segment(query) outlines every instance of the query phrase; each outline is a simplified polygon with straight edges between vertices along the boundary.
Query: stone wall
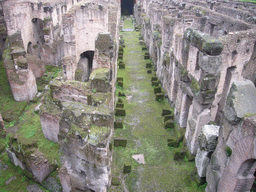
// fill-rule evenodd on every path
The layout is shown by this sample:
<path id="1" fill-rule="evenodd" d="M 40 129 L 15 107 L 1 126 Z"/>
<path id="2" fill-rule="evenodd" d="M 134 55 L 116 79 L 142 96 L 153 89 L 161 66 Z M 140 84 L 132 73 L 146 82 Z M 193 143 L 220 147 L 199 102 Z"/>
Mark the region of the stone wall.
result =
<path id="1" fill-rule="evenodd" d="M 253 157 L 248 157 L 244 151 L 245 157 L 238 161 L 234 160 L 237 164 L 232 163 L 230 158 L 239 158 L 235 154 L 230 157 L 226 155 L 226 147 L 231 139 L 237 138 L 230 148 L 234 149 L 234 145 L 240 145 L 244 149 L 250 146 L 243 142 L 243 138 L 235 135 L 241 133 L 235 132 L 233 136 L 229 135 L 231 129 L 246 131 L 246 127 L 241 127 L 243 122 L 251 121 L 244 116 L 255 114 L 250 107 L 241 106 L 237 111 L 243 112 L 235 123 L 226 119 L 225 111 L 231 102 L 228 96 L 236 88 L 230 88 L 233 82 L 239 81 L 249 83 L 244 85 L 244 89 L 250 85 L 252 90 L 254 90 L 255 74 L 255 66 L 253 60 L 255 57 L 255 5 L 251 3 L 237 2 L 183 1 L 185 2 L 165 1 L 138 0 L 134 7 L 134 13 L 137 23 L 141 29 L 141 34 L 144 40 L 145 44 L 149 48 L 150 57 L 154 64 L 156 69 L 156 73 L 161 82 L 162 86 L 166 92 L 166 97 L 175 108 L 175 117 L 179 126 L 185 130 L 185 141 L 190 153 L 197 156 L 197 167 L 199 175 L 202 180 L 206 178 L 208 183 L 207 187 L 207 191 L 245 191 L 250 190 L 254 176 L 250 173 L 254 173 L 255 169 Z M 216 124 L 216 127 L 220 127 L 218 134 L 213 137 L 217 139 L 219 134 L 218 144 L 210 151 L 201 146 L 202 142 L 200 139 L 202 134 L 210 135 L 208 124 Z M 248 183 L 244 185 L 247 176 L 241 177 L 237 175 L 239 171 L 235 170 L 231 176 L 229 172 L 233 166 L 243 169 L 248 169 L 243 167 L 249 166 Z M 253 98 L 253 91 L 250 93 L 242 91 L 243 94 L 248 93 L 248 98 Z M 255 106 L 252 99 L 247 106 Z M 223 134 L 226 134 L 227 138 L 221 138 Z M 245 101 L 239 101 L 241 105 Z"/>
<path id="2" fill-rule="evenodd" d="M 32 100 L 37 91 L 36 79 L 45 74 L 45 65 L 55 65 L 60 67 L 61 71 L 55 79 L 43 90 L 41 102 L 38 106 L 40 113 L 40 119 L 43 133 L 45 138 L 60 145 L 61 153 L 60 178 L 64 191 L 106 191 L 111 182 L 111 152 L 109 144 L 114 126 L 114 99 L 119 41 L 120 0 L 65 0 L 43 0 L 39 2 L 35 0 L 27 1 L 20 0 L 16 1 L 10 0 L 2 2 L 8 37 L 3 57 L 9 81 L 15 101 Z M 9 157 L 14 164 L 31 172 L 36 180 L 42 182 L 56 167 L 43 158 L 44 154 L 34 153 L 28 157 L 17 149 L 15 143 L 15 133 L 8 152 Z M 33 148 L 37 148 L 36 144 L 32 144 Z"/>

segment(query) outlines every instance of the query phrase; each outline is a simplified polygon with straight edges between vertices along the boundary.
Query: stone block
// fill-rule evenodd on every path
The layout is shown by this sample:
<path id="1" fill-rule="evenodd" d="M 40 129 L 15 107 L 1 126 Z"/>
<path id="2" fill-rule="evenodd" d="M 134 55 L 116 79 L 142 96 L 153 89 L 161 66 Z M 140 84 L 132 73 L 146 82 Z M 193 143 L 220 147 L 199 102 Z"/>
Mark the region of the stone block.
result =
<path id="1" fill-rule="evenodd" d="M 119 98 L 117 101 L 117 103 L 123 103 L 123 100 Z"/>
<path id="2" fill-rule="evenodd" d="M 118 65 L 119 69 L 125 69 L 125 64 L 123 63 Z"/>
<path id="3" fill-rule="evenodd" d="M 217 56 L 205 55 L 202 53 L 200 53 L 199 56 L 199 63 L 198 61 L 199 66 L 202 70 L 203 72 L 207 74 L 211 74 L 216 76 L 220 70 L 220 68 L 222 64 L 222 60 L 221 56 Z"/>
<path id="4" fill-rule="evenodd" d="M 27 59 L 23 56 L 19 56 L 16 62 L 17 66 L 22 69 L 28 69 L 28 64 Z"/>
<path id="5" fill-rule="evenodd" d="M 117 81 L 122 81 L 123 83 L 123 77 L 117 77 Z"/>
<path id="6" fill-rule="evenodd" d="M 256 114 L 256 90 L 252 81 L 248 80 L 243 80 L 245 81 L 234 81 L 230 89 L 229 93 L 227 97 L 226 104 L 224 111 L 224 114 L 227 119 L 232 123 L 230 124 L 235 124 L 239 122 L 241 118 L 242 118 L 247 115 L 249 115 Z"/>
<path id="7" fill-rule="evenodd" d="M 189 28 L 185 31 L 184 36 L 193 46 L 197 47 L 200 51 L 205 53 L 209 55 L 216 56 L 221 54 L 223 47 L 222 43 L 220 40 L 213 37 L 205 33 L 203 33 L 199 31 Z"/>
<path id="8" fill-rule="evenodd" d="M 116 108 L 115 111 L 115 115 L 118 116 L 126 116 L 126 114 L 125 109 L 120 108 Z"/>
<path id="9" fill-rule="evenodd" d="M 123 123 L 121 122 L 114 122 L 114 128 L 117 129 L 118 128 L 123 129 Z"/>
<path id="10" fill-rule="evenodd" d="M 169 120 L 174 120 L 174 115 L 165 115 L 164 118 L 164 122 L 168 121 Z"/>
<path id="11" fill-rule="evenodd" d="M 127 143 L 127 139 L 119 137 L 120 138 L 115 138 L 114 141 L 114 147 L 120 147 L 118 146 L 125 147 L 126 147 Z"/>
<path id="12" fill-rule="evenodd" d="M 172 111 L 167 109 L 163 109 L 162 112 L 161 116 L 172 115 L 173 115 L 173 112 Z"/>
<path id="13" fill-rule="evenodd" d="M 142 51 L 146 51 L 147 49 L 147 47 L 142 47 Z"/>
<path id="14" fill-rule="evenodd" d="M 118 56 L 118 60 L 123 60 L 123 56 Z"/>
<path id="15" fill-rule="evenodd" d="M 167 142 L 169 147 L 171 147 L 178 148 L 180 143 L 179 140 L 175 139 L 168 139 Z"/>
<path id="16" fill-rule="evenodd" d="M 200 91 L 215 90 L 216 86 L 216 78 L 218 77 L 210 76 L 209 77 L 205 77 L 201 79 L 200 80 Z"/>
<path id="17" fill-rule="evenodd" d="M 206 173 L 208 165 L 209 165 L 210 159 L 208 156 L 209 152 L 208 152 L 204 150 L 200 150 L 200 147 L 197 151 L 197 153 L 195 158 L 195 162 L 197 169 L 197 170 L 199 177 L 206 177 Z"/>
<path id="18" fill-rule="evenodd" d="M 110 79 L 110 70 L 107 68 L 101 68 L 93 70 L 91 74 L 90 73 L 91 86 L 92 90 L 94 89 L 98 92 L 109 92 L 111 90 Z"/>
<path id="19" fill-rule="evenodd" d="M 156 101 L 159 101 L 164 100 L 164 94 L 162 93 L 157 93 L 156 96 Z"/>
<path id="20" fill-rule="evenodd" d="M 116 106 L 116 108 L 124 108 L 124 104 L 122 103 L 117 103 Z"/>
<path id="21" fill-rule="evenodd" d="M 5 128 L 3 119 L 1 113 L 0 114 L 0 131 L 4 130 Z"/>
<path id="22" fill-rule="evenodd" d="M 175 124 L 173 120 L 169 120 L 165 122 L 164 125 L 165 130 L 167 128 L 171 128 L 171 129 L 175 128 Z"/>
<path id="23" fill-rule="evenodd" d="M 154 90 L 154 94 L 161 93 L 162 91 L 161 92 L 161 87 L 155 87 Z"/>
<path id="24" fill-rule="evenodd" d="M 202 131 L 199 136 L 199 145 L 201 150 L 204 150 L 208 152 L 214 152 L 215 149 L 217 144 L 217 140 L 219 135 L 219 128 L 221 127 L 214 125 L 204 125 Z"/>
<path id="25" fill-rule="evenodd" d="M 12 49 L 11 54 L 13 58 L 17 58 L 21 56 L 24 56 L 25 58 L 26 52 L 23 48 L 15 47 L 10 48 Z"/>
<path id="26" fill-rule="evenodd" d="M 118 91 L 118 96 L 121 97 L 126 97 L 125 93 L 119 92 Z"/>
<path id="27" fill-rule="evenodd" d="M 151 68 L 152 66 L 152 64 L 151 63 L 147 63 L 146 66 L 146 68 Z"/>
<path id="28" fill-rule="evenodd" d="M 126 163 L 124 164 L 123 173 L 130 173 L 131 171 L 131 164 L 130 163 Z"/>
<path id="29" fill-rule="evenodd" d="M 122 88 L 123 88 L 123 81 L 118 81 L 117 83 L 117 87 L 118 86 Z"/>
<path id="30" fill-rule="evenodd" d="M 158 80 L 156 81 L 152 81 L 152 86 L 156 87 L 160 85 L 158 84 L 160 84 Z"/>
<path id="31" fill-rule="evenodd" d="M 159 79 L 156 77 L 152 77 L 151 80 L 151 82 L 156 81 Z"/>
<path id="32" fill-rule="evenodd" d="M 122 56 L 123 58 L 123 52 L 119 52 L 118 55 L 118 56 Z"/>

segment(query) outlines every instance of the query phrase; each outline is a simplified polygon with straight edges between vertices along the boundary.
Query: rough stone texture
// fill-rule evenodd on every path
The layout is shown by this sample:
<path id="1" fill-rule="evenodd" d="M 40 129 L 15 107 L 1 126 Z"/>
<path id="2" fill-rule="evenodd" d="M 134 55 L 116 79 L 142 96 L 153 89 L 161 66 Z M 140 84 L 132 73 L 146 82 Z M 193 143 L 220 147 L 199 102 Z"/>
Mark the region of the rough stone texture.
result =
<path id="1" fill-rule="evenodd" d="M 224 113 L 225 117 L 233 124 L 238 123 L 240 119 L 247 115 L 251 115 L 256 113 L 256 90 L 253 83 L 249 80 L 244 80 L 246 81 L 234 81 L 230 89 L 227 99 L 226 107 Z"/>
<path id="2" fill-rule="evenodd" d="M 199 148 L 196 155 L 195 159 L 195 163 L 197 168 L 198 176 L 201 177 L 206 177 L 207 166 L 208 166 L 210 159 L 208 156 L 209 152 L 202 150 Z"/>
<path id="3" fill-rule="evenodd" d="M 199 141 L 200 149 L 209 152 L 214 152 L 215 149 L 217 144 L 217 140 L 219 135 L 219 126 L 213 125 L 204 125 L 204 126 L 200 135 L 199 136 Z"/>
<path id="4" fill-rule="evenodd" d="M 223 47 L 222 43 L 220 40 L 216 39 L 211 36 L 207 34 L 203 34 L 202 32 L 194 30 L 189 28 L 185 32 L 184 37 L 191 42 L 192 45 L 196 47 L 201 51 L 206 54 L 215 56 L 221 54 Z"/>
<path id="5" fill-rule="evenodd" d="M 1 113 L 0 114 L 0 138 L 5 138 L 6 135 L 5 128 L 3 120 Z"/>

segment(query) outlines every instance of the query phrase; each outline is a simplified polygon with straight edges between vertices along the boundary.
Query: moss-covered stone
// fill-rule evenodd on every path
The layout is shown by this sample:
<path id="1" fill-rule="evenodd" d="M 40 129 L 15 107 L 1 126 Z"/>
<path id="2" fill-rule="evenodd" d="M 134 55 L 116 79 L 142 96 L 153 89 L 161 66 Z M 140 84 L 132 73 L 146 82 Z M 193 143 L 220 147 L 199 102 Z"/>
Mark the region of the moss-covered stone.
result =
<path id="1" fill-rule="evenodd" d="M 117 101 L 117 103 L 123 103 L 123 100 L 119 98 Z"/>
<path id="2" fill-rule="evenodd" d="M 172 111 L 167 109 L 163 109 L 162 112 L 161 116 L 172 115 L 173 115 L 173 112 Z"/>
<path id="3" fill-rule="evenodd" d="M 146 66 L 146 68 L 151 68 L 152 67 L 152 63 L 147 63 Z"/>
<path id="4" fill-rule="evenodd" d="M 116 106 L 116 108 L 124 108 L 124 104 L 122 103 L 117 103 Z"/>
<path id="5" fill-rule="evenodd" d="M 123 56 L 118 56 L 118 60 L 123 60 Z"/>
<path id="6" fill-rule="evenodd" d="M 152 70 L 147 70 L 147 74 L 152 74 Z"/>
<path id="7" fill-rule="evenodd" d="M 154 94 L 161 93 L 162 92 L 161 87 L 155 87 L 154 90 Z"/>
<path id="8" fill-rule="evenodd" d="M 118 86 L 122 88 L 123 88 L 123 81 L 118 81 L 117 83 L 117 87 Z"/>
<path id="9" fill-rule="evenodd" d="M 180 143 L 179 140 L 175 139 L 168 139 L 167 142 L 168 142 L 168 146 L 171 147 L 178 148 Z"/>
<path id="10" fill-rule="evenodd" d="M 150 56 L 149 55 L 145 55 L 144 58 L 144 60 L 146 60 L 150 59 Z"/>
<path id="11" fill-rule="evenodd" d="M 164 94 L 162 93 L 157 93 L 156 96 L 156 101 L 160 101 L 164 100 Z"/>
<path id="12" fill-rule="evenodd" d="M 123 77 L 117 77 L 117 81 L 123 81 Z"/>
<path id="13" fill-rule="evenodd" d="M 21 56 L 19 58 L 18 56 L 17 62 L 16 62 L 19 68 L 25 69 L 29 68 L 28 67 L 27 59 L 25 57 Z"/>
<path id="14" fill-rule="evenodd" d="M 176 148 L 174 152 L 174 160 L 183 160 L 185 157 L 186 156 L 186 152 L 181 148 Z"/>
<path id="15" fill-rule="evenodd" d="M 127 139 L 120 137 L 119 138 L 115 138 L 114 141 L 114 147 L 120 147 L 118 146 L 125 147 L 126 147 L 127 143 Z"/>
<path id="16" fill-rule="evenodd" d="M 164 118 L 164 122 L 168 121 L 169 120 L 174 120 L 174 115 L 165 115 Z"/>
<path id="17" fill-rule="evenodd" d="M 120 69 L 125 69 L 125 64 L 123 63 L 121 64 L 119 64 L 118 67 Z"/>
<path id="18" fill-rule="evenodd" d="M 130 173 L 131 171 L 131 164 L 126 162 L 124 165 L 123 172 L 124 173 Z"/>
<path id="19" fill-rule="evenodd" d="M 125 109 L 121 108 L 116 108 L 115 111 L 115 115 L 118 116 L 126 116 L 126 114 Z"/>
<path id="20" fill-rule="evenodd" d="M 50 35 L 50 28 L 45 28 L 43 29 L 44 35 Z"/>
<path id="21" fill-rule="evenodd" d="M 142 51 L 147 51 L 147 47 L 142 47 Z"/>
<path id="22" fill-rule="evenodd" d="M 173 120 L 169 120 L 164 123 L 164 127 L 165 129 L 168 128 L 172 129 L 175 128 L 175 124 Z"/>
<path id="23" fill-rule="evenodd" d="M 151 78 L 151 82 L 158 81 L 158 78 L 156 76 Z"/>
<path id="24" fill-rule="evenodd" d="M 159 86 L 160 82 L 158 80 L 156 81 L 152 81 L 151 85 L 155 87 Z"/>
<path id="25" fill-rule="evenodd" d="M 118 91 L 118 96 L 121 97 L 126 97 L 125 93 L 119 92 Z"/>
<path id="26" fill-rule="evenodd" d="M 118 129 L 123 129 L 123 123 L 121 122 L 114 122 L 114 127 L 115 129 L 120 128 Z"/>

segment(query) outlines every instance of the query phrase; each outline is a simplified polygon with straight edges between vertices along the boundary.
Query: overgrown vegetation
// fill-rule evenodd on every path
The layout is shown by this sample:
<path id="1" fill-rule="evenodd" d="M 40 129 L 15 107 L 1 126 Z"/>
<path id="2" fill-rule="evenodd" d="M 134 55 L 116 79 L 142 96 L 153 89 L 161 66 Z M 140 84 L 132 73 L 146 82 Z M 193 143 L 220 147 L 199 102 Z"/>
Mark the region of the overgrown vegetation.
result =
<path id="1" fill-rule="evenodd" d="M 20 150 L 24 149 L 24 154 L 25 156 L 37 151 L 42 153 L 47 160 L 53 163 L 58 164 L 58 160 L 60 155 L 59 150 L 59 145 L 44 138 L 41 126 L 40 119 L 39 115 L 34 112 L 34 108 L 39 104 L 37 103 L 19 102 L 14 101 L 4 66 L 3 61 L 0 61 L 0 112 L 3 117 L 6 129 L 10 127 L 16 126 L 18 127 L 17 134 L 17 140 L 13 138 L 14 134 L 8 134 L 8 137 L 5 139 L 0 139 L 0 153 L 1 151 L 0 160 L 0 191 L 27 191 L 27 186 L 36 183 L 32 179 L 31 173 L 26 170 L 22 170 L 19 166 L 15 166 L 9 159 L 4 149 L 11 145 L 14 149 L 16 148 Z M 41 78 L 37 80 L 38 85 L 43 87 L 48 84 L 50 80 L 57 77 L 60 71 L 59 67 L 51 66 L 46 66 L 46 74 Z M 44 192 L 46 190 L 40 186 L 40 187 Z M 26 177 L 30 175 L 30 178 Z M 8 179 L 10 182 L 8 185 Z"/>
<path id="2" fill-rule="evenodd" d="M 151 79 L 154 74 L 147 74 L 146 64 L 148 61 L 143 59 L 144 55 L 139 44 L 139 32 L 125 32 L 120 34 L 124 36 L 125 44 L 123 61 L 127 64 L 125 69 L 118 69 L 118 76 L 123 77 L 124 83 L 123 88 L 116 86 L 116 97 L 120 91 L 127 96 L 122 98 L 126 112 L 126 117 L 116 117 L 116 121 L 122 121 L 125 129 L 115 129 L 114 137 L 123 137 L 128 140 L 126 148 L 119 147 L 115 147 L 114 151 L 112 172 L 115 176 L 120 178 L 121 181 L 119 186 L 111 186 L 110 191 L 121 191 L 125 188 L 129 191 L 204 191 L 206 185 L 199 187 L 194 173 L 195 163 L 189 161 L 187 156 L 184 160 L 174 161 L 174 148 L 167 147 L 167 139 L 181 139 L 182 133 L 176 129 L 164 129 L 163 117 L 161 115 L 163 109 L 173 110 L 166 99 L 162 100 L 161 102 L 155 101 L 154 89 L 151 84 Z M 128 174 L 122 174 L 124 163 L 128 161 L 132 166 L 132 172 Z M 131 157 L 136 154 L 143 154 L 145 159 L 145 164 L 140 164 Z M 181 141 L 179 147 L 183 149 L 183 144 Z"/>

